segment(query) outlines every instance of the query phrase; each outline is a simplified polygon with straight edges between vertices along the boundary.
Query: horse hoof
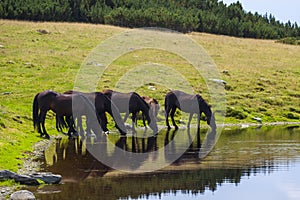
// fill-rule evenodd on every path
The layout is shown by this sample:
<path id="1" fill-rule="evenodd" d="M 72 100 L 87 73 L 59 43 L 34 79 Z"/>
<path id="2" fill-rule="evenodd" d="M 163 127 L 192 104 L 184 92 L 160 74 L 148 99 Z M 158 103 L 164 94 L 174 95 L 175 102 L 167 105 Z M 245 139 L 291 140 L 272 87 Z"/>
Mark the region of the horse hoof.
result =
<path id="1" fill-rule="evenodd" d="M 49 140 L 51 138 L 49 137 L 51 136 L 47 135 L 44 137 Z"/>
<path id="2" fill-rule="evenodd" d="M 175 126 L 175 130 L 178 130 L 180 128 L 177 126 Z"/>

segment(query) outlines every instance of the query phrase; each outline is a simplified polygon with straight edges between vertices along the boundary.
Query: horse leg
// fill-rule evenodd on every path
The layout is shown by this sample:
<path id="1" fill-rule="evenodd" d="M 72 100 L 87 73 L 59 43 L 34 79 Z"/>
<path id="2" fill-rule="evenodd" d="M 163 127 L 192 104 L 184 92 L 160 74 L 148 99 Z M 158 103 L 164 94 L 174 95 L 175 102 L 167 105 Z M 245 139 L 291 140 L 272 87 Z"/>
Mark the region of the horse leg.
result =
<path id="1" fill-rule="evenodd" d="M 124 124 L 129 116 L 129 112 L 126 112 L 124 118 Z"/>
<path id="2" fill-rule="evenodd" d="M 170 107 L 166 107 L 168 108 L 165 108 L 165 113 L 166 125 L 168 129 L 172 129 L 171 128 L 169 124 L 169 118 L 168 120 L 170 109 L 171 111 Z"/>
<path id="3" fill-rule="evenodd" d="M 84 132 L 82 124 L 82 116 L 75 117 L 77 118 L 77 126 L 74 133 L 78 135 L 78 131 L 79 133 L 79 134 L 83 136 L 84 134 Z M 88 121 L 87 118 L 86 121 Z"/>
<path id="4" fill-rule="evenodd" d="M 70 116 L 66 117 L 66 119 L 67 123 L 69 127 L 69 129 L 67 134 L 70 138 L 72 136 L 71 133 L 76 133 L 75 122 L 73 116 L 71 116 L 73 117 Z"/>
<path id="5" fill-rule="evenodd" d="M 173 125 L 177 131 L 178 127 L 175 122 L 174 117 L 176 109 L 176 107 L 173 107 L 170 114 Z"/>
<path id="6" fill-rule="evenodd" d="M 42 113 L 41 111 L 40 120 L 42 128 L 43 131 L 40 133 L 41 138 L 43 135 L 45 135 L 46 139 L 50 139 L 50 137 L 47 132 L 45 127 L 45 123 L 46 115 L 47 111 L 43 111 Z"/>
<path id="7" fill-rule="evenodd" d="M 86 135 L 91 135 L 92 134 L 91 130 L 92 128 L 91 127 L 91 123 L 92 123 L 89 119 L 87 115 L 86 118 L 86 131 L 85 129 Z M 80 135 L 83 136 L 84 135 L 84 131 L 82 130 L 80 130 Z"/>
<path id="8" fill-rule="evenodd" d="M 198 113 L 197 118 L 197 130 L 200 130 L 200 121 L 201 113 Z"/>
<path id="9" fill-rule="evenodd" d="M 147 128 L 145 120 L 146 120 L 145 117 L 144 113 L 143 115 L 142 113 L 142 118 L 144 127 Z"/>
<path id="10" fill-rule="evenodd" d="M 104 132 L 106 134 L 110 133 L 109 132 L 109 130 L 107 128 L 107 118 L 105 112 L 99 114 L 100 120 L 100 124 L 101 128 Z"/>
<path id="11" fill-rule="evenodd" d="M 136 113 L 132 113 L 132 132 L 135 133 L 136 132 L 135 129 Z"/>
<path id="12" fill-rule="evenodd" d="M 189 119 L 187 127 L 190 128 L 190 124 L 193 116 L 193 113 L 190 113 Z"/>

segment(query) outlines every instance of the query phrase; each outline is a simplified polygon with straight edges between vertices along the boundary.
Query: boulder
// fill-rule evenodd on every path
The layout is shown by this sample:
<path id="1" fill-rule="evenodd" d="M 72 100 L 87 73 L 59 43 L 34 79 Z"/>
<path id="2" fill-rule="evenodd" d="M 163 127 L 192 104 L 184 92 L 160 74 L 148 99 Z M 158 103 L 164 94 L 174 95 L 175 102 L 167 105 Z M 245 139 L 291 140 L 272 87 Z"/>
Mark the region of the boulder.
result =
<path id="1" fill-rule="evenodd" d="M 17 174 L 8 170 L 0 170 L 0 180 L 6 180 L 13 179 L 14 176 L 17 175 Z"/>
<path id="2" fill-rule="evenodd" d="M 16 174 L 13 178 L 15 182 L 17 182 L 21 184 L 28 185 L 39 185 L 39 183 L 36 179 L 31 177 L 31 176 L 26 175 L 22 175 Z"/>
<path id="3" fill-rule="evenodd" d="M 14 179 L 15 182 L 26 185 L 39 185 L 38 179 L 39 180 L 40 180 L 47 184 L 56 184 L 60 183 L 61 179 L 62 179 L 61 175 L 52 174 L 51 172 L 41 172 L 27 175 L 23 175 L 19 174 L 6 170 L 0 170 L 0 180 L 5 180 Z"/>
<path id="4" fill-rule="evenodd" d="M 42 180 L 44 183 L 49 184 L 56 184 L 60 183 L 61 179 L 62 179 L 61 175 L 56 175 L 49 172 L 40 172 L 42 173 L 38 173 L 30 174 L 30 175 L 32 178 Z"/>
<path id="5" fill-rule="evenodd" d="M 36 200 L 36 199 L 33 193 L 29 191 L 25 190 L 19 190 L 21 191 L 17 191 L 12 194 L 11 193 L 10 200 Z"/>

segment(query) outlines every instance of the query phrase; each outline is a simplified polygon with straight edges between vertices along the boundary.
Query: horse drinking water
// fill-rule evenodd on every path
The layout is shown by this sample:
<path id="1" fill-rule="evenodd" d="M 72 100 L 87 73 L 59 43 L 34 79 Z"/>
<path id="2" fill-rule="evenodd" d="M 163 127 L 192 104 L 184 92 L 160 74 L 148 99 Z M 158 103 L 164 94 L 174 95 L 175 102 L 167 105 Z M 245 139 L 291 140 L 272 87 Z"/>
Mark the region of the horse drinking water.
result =
<path id="1" fill-rule="evenodd" d="M 145 117 L 148 122 L 148 124 L 153 131 L 153 132 L 157 133 L 158 129 L 155 118 L 152 112 L 148 112 L 150 111 L 150 107 L 143 99 L 140 95 L 134 92 L 127 93 L 123 93 L 117 92 L 110 90 L 106 90 L 102 92 L 108 96 L 111 100 L 117 107 L 118 108 L 120 113 L 126 113 L 124 119 L 125 122 L 131 112 L 132 116 L 132 129 L 134 133 L 135 131 L 135 126 L 136 116 L 139 111 L 143 112 L 142 113 Z"/>
<path id="2" fill-rule="evenodd" d="M 171 91 L 166 95 L 165 100 L 165 110 L 166 124 L 169 130 L 170 129 L 171 129 L 168 118 L 170 114 L 172 122 L 175 129 L 179 129 L 175 122 L 174 118 L 175 112 L 177 108 L 184 112 L 189 113 L 190 113 L 188 124 L 187 126 L 190 127 L 190 125 L 192 118 L 194 114 L 197 114 L 197 127 L 199 130 L 200 126 L 200 117 L 202 113 L 202 112 L 206 115 L 207 121 L 207 123 L 213 130 L 217 128 L 216 127 L 215 119 L 210 107 L 207 103 L 199 94 L 193 95 L 188 94 L 181 91 Z"/>

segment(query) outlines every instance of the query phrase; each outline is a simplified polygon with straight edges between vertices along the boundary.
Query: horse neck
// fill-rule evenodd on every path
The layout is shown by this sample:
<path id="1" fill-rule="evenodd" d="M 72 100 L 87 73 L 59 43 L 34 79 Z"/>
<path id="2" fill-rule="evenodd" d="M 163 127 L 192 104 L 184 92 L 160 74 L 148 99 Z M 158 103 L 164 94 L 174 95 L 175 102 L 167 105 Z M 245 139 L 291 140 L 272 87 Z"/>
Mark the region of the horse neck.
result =
<path id="1" fill-rule="evenodd" d="M 140 106 L 142 107 L 140 107 L 142 112 L 147 116 L 145 117 L 149 117 L 149 113 L 150 107 L 145 101 L 146 100 L 142 99 L 139 95 L 136 95 L 139 101 L 140 101 Z"/>
<path id="2" fill-rule="evenodd" d="M 199 95 L 197 93 L 196 97 L 198 101 L 199 106 L 199 110 L 200 112 L 204 112 L 204 113 L 207 117 L 210 113 L 211 115 L 211 110 L 209 106 L 205 100 Z"/>
<path id="3" fill-rule="evenodd" d="M 203 100 L 202 102 L 199 102 L 200 108 L 200 112 L 203 112 L 207 118 L 208 118 L 212 116 L 212 112 L 208 104 Z"/>

